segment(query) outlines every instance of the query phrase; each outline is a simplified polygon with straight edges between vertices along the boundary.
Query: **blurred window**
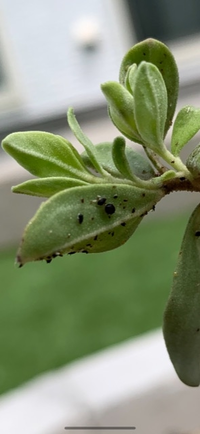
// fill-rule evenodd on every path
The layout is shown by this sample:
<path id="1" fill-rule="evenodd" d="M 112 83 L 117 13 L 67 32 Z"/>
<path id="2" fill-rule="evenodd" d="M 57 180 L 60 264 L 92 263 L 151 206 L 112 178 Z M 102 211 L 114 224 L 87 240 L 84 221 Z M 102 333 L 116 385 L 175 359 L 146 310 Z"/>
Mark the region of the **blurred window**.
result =
<path id="1" fill-rule="evenodd" d="M 165 41 L 172 41 L 186 36 L 190 36 L 200 32 L 200 0 L 127 0 L 127 2 L 131 15 L 132 20 L 137 37 L 138 40 L 144 39 L 150 37 Z"/>

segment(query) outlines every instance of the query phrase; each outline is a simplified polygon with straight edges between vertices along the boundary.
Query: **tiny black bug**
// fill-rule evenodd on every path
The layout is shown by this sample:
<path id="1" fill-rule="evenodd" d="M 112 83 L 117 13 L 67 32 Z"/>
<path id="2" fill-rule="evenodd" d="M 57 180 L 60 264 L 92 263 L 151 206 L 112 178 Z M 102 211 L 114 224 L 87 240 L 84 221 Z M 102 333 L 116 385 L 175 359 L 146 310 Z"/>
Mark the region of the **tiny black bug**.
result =
<path id="1" fill-rule="evenodd" d="M 78 217 L 78 222 L 81 224 L 83 222 L 83 218 L 84 218 L 83 214 L 81 214 L 79 213 L 77 217 Z"/>
<path id="2" fill-rule="evenodd" d="M 196 231 L 195 234 L 195 236 L 199 237 L 200 235 L 200 231 Z"/>
<path id="3" fill-rule="evenodd" d="M 112 204 L 109 203 L 105 205 L 105 212 L 109 215 L 111 215 L 115 213 L 115 206 Z"/>
<path id="4" fill-rule="evenodd" d="M 100 205 L 100 206 L 105 204 L 106 200 L 106 198 L 105 197 L 101 197 L 97 200 L 97 204 Z"/>

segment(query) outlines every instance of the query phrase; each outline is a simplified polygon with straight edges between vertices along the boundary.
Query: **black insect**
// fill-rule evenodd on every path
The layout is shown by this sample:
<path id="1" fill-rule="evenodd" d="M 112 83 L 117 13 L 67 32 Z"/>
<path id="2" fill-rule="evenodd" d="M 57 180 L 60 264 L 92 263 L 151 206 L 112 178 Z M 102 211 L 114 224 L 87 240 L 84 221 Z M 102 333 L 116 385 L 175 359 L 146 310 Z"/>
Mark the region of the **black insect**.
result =
<path id="1" fill-rule="evenodd" d="M 83 218 L 84 218 L 83 214 L 81 214 L 79 213 L 77 217 L 78 218 L 78 222 L 81 224 L 83 222 Z"/>
<path id="2" fill-rule="evenodd" d="M 115 213 L 115 206 L 112 204 L 109 203 L 105 205 L 105 212 L 109 215 L 111 215 Z"/>
<path id="3" fill-rule="evenodd" d="M 105 204 L 106 200 L 106 198 L 104 197 L 102 197 L 97 200 L 97 204 L 101 206 Z"/>

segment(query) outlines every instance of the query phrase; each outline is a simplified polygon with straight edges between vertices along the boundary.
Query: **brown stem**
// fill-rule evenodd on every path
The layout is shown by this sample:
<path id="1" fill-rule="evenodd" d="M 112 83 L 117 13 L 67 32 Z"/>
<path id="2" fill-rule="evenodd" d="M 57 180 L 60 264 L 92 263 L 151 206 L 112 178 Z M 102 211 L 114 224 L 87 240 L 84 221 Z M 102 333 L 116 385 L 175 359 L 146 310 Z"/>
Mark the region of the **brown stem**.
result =
<path id="1" fill-rule="evenodd" d="M 183 191 L 200 192 L 200 179 L 196 179 L 191 182 L 188 180 L 184 178 L 174 178 L 176 179 L 172 179 L 165 182 L 162 187 L 164 190 L 166 195 L 169 194 L 174 191 Z"/>

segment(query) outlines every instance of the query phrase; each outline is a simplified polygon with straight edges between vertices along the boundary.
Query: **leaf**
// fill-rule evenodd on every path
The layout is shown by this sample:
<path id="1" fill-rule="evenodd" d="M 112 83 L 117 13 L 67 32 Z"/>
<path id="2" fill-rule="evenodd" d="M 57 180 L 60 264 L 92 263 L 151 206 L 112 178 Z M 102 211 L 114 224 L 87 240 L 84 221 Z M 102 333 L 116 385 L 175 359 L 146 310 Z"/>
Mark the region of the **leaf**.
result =
<path id="1" fill-rule="evenodd" d="M 137 66 L 138 65 L 134 64 L 129 67 L 126 76 L 125 87 L 132 95 L 133 93 L 134 85 L 136 76 L 137 68 Z"/>
<path id="2" fill-rule="evenodd" d="M 135 117 L 136 125 L 142 139 L 148 147 L 157 153 L 162 156 L 164 131 L 167 113 L 167 93 L 164 81 L 160 72 L 154 65 L 143 61 L 138 67 L 135 82 L 134 94 L 135 100 Z"/>
<path id="3" fill-rule="evenodd" d="M 200 109 L 192 106 L 186 106 L 181 109 L 178 113 L 174 123 L 172 134 L 171 145 L 171 150 L 174 155 L 178 156 L 181 150 L 192 138 L 200 129 Z"/>
<path id="4" fill-rule="evenodd" d="M 66 140 L 63 137 L 44 132 L 37 132 L 33 131 L 31 132 L 19 132 L 8 135 L 3 141 L 2 144 L 3 149 L 10 155 L 23 167 L 35 176 L 42 177 L 63 176 L 67 176 L 88 180 L 92 177 L 87 170 L 80 156 L 74 147 Z"/>
<path id="5" fill-rule="evenodd" d="M 103 175 L 105 175 L 105 173 L 98 161 L 96 154 L 96 150 L 94 145 L 93 144 L 89 139 L 83 132 L 80 127 L 77 121 L 72 108 L 69 108 L 67 114 L 68 123 L 70 128 L 79 142 L 83 145 L 86 151 L 91 162 L 95 168 L 97 172 Z"/>
<path id="6" fill-rule="evenodd" d="M 196 146 L 196 147 L 189 156 L 186 162 L 186 166 L 187 168 L 191 173 L 195 179 L 196 179 L 200 177 L 200 144 Z"/>
<path id="7" fill-rule="evenodd" d="M 109 114 L 112 121 L 117 128 L 122 133 L 131 140 L 141 144 L 143 143 L 141 138 L 137 130 L 134 115 L 134 101 L 133 97 L 123 86 L 116 82 L 109 81 L 101 85 L 102 91 L 108 103 L 109 109 Z"/>
<path id="8" fill-rule="evenodd" d="M 83 181 L 75 179 L 64 177 L 48 177 L 50 178 L 35 179 L 26 181 L 11 188 L 14 193 L 18 193 L 30 195 L 41 197 L 50 197 L 60 191 L 79 186 L 83 185 L 87 185 L 87 183 Z"/>
<path id="9" fill-rule="evenodd" d="M 200 385 L 200 205 L 198 205 L 192 214 L 189 220 L 182 243 L 181 249 L 179 254 L 178 263 L 174 275 L 172 288 L 171 292 L 164 315 L 163 332 L 168 352 L 177 374 L 183 383 L 194 387 Z"/>
<path id="10" fill-rule="evenodd" d="M 126 157 L 129 163 L 132 172 L 138 177 L 143 180 L 147 180 L 152 178 L 155 174 L 153 169 L 148 160 L 139 153 L 135 151 L 132 147 L 126 145 L 125 151 Z M 114 177 L 119 178 L 123 178 L 123 176 L 117 169 L 113 161 L 112 154 L 112 148 L 113 142 L 106 142 L 95 145 L 96 149 L 98 158 L 103 168 L 108 172 Z M 94 169 L 90 161 L 85 153 L 82 153 L 81 155 L 85 165 L 90 168 Z"/>
<path id="11" fill-rule="evenodd" d="M 125 85 L 127 73 L 130 66 L 134 64 L 138 65 L 143 61 L 149 62 L 155 65 L 159 70 L 164 80 L 167 91 L 168 101 L 168 105 L 167 116 L 165 126 L 165 136 L 171 125 L 175 110 L 177 101 L 179 86 L 179 79 L 177 66 L 174 58 L 168 47 L 164 44 L 157 40 L 149 38 L 133 46 L 126 54 L 123 59 L 121 64 L 120 71 L 119 80 L 122 85 Z"/>
<path id="12" fill-rule="evenodd" d="M 113 160 L 115 165 L 119 171 L 123 176 L 124 177 L 131 180 L 135 180 L 134 174 L 132 172 L 129 165 L 128 159 L 127 159 L 125 151 L 126 147 L 125 139 L 122 137 L 118 137 L 114 139 L 112 149 L 112 154 Z"/>
<path id="13" fill-rule="evenodd" d="M 127 185 L 119 185 L 103 184 L 78 187 L 60 192 L 52 197 L 40 206 L 39 210 L 26 227 L 17 256 L 17 262 L 21 266 L 25 263 L 30 261 L 46 259 L 48 261 L 53 257 L 67 253 L 83 252 L 88 253 L 97 253 L 113 249 L 120 246 L 127 241 L 134 231 L 143 217 L 164 195 L 162 191 L 148 191 Z"/>

